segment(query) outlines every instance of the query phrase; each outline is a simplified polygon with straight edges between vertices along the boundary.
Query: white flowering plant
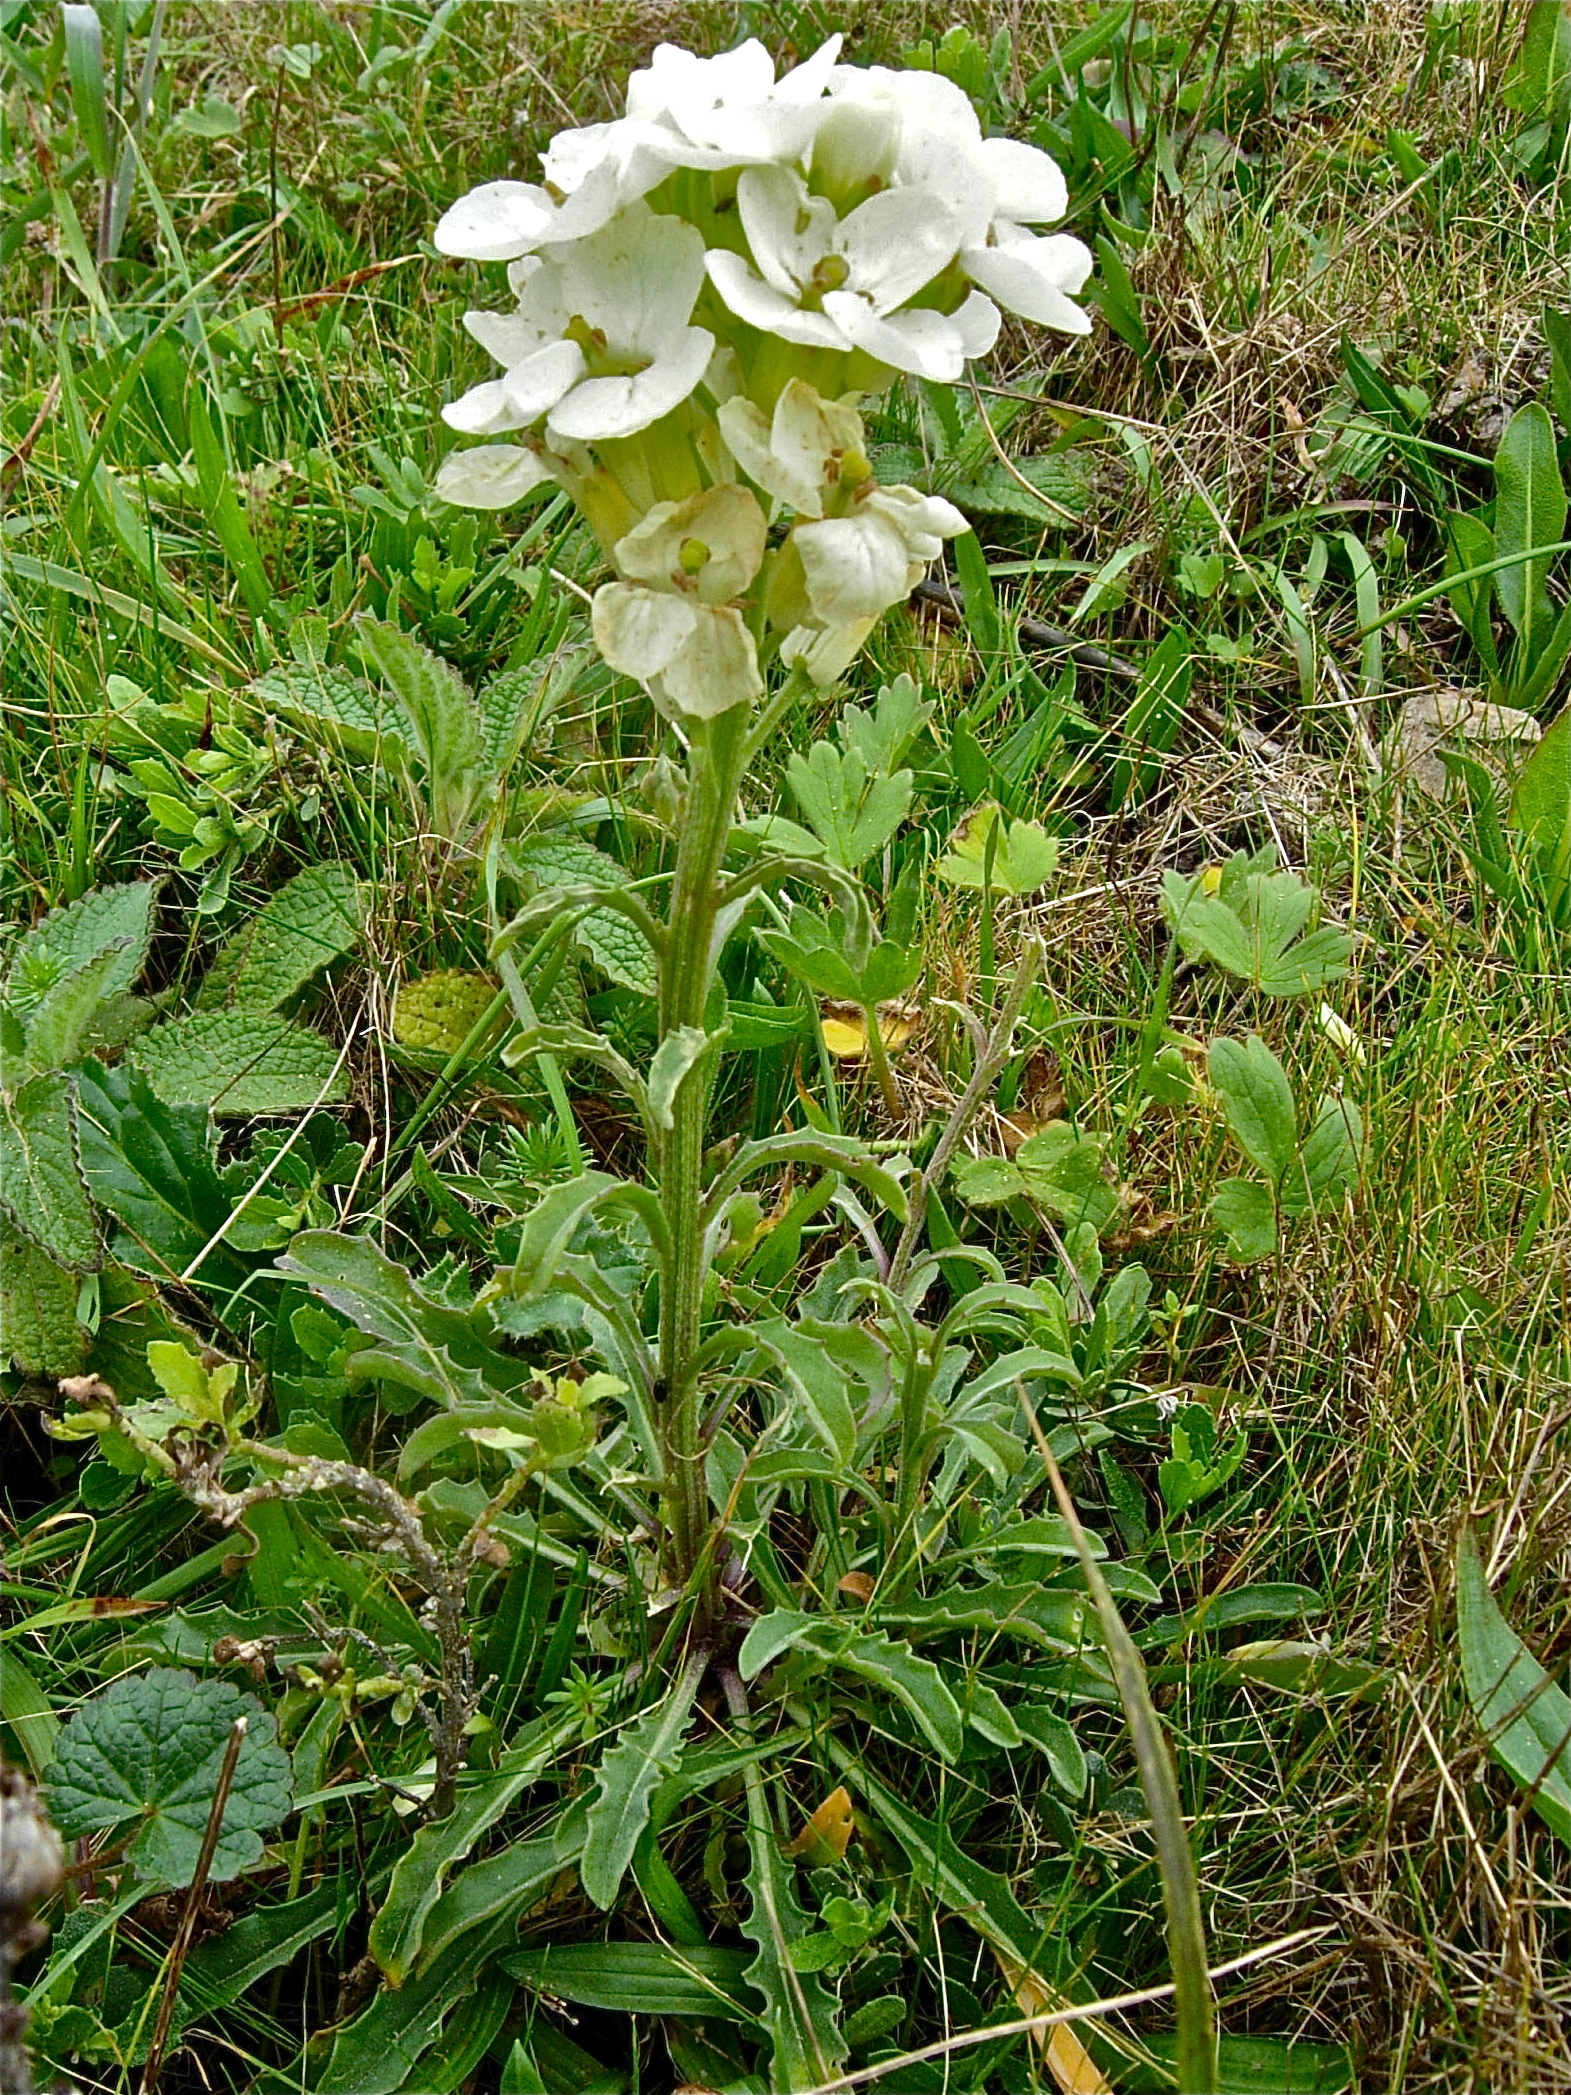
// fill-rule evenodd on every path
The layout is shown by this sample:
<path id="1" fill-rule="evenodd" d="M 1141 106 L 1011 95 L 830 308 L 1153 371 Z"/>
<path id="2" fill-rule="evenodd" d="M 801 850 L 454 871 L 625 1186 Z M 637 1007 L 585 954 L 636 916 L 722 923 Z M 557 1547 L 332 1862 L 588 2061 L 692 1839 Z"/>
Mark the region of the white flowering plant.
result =
<path id="1" fill-rule="evenodd" d="M 544 153 L 541 181 L 491 181 L 454 201 L 434 231 L 441 254 L 505 271 L 511 309 L 468 311 L 464 326 L 501 368 L 443 409 L 449 427 L 477 440 L 445 458 L 435 487 L 449 504 L 501 511 L 549 484 L 570 494 L 614 571 L 593 596 L 592 635 L 607 664 L 640 682 L 686 745 L 678 846 L 663 920 L 625 889 L 558 889 L 539 896 L 495 941 L 532 1048 L 589 1055 L 620 1078 L 646 1122 L 652 1187 L 589 1172 L 547 1196 L 510 1285 L 597 1286 L 560 1256 L 574 1221 L 597 1205 L 636 1207 L 658 1268 L 659 1340 L 640 1374 L 641 1341 L 624 1332 L 617 1367 L 647 1398 L 641 1438 L 663 1495 L 665 1576 L 696 1608 L 701 1640 L 721 1607 L 722 1522 L 711 1505 L 704 1468 L 716 1425 L 704 1364 L 735 1346 L 713 1330 L 707 1287 L 738 1173 L 706 1181 L 705 1136 L 716 1065 L 727 1031 L 717 958 L 761 890 L 795 880 L 825 885 L 859 969 L 875 939 L 855 871 L 828 852 L 753 857 L 743 873 L 725 873 L 740 782 L 798 691 L 833 685 L 967 519 L 947 500 L 875 477 L 862 410 L 903 376 L 952 383 L 997 340 L 1003 310 L 1074 335 L 1090 328 L 1074 297 L 1091 269 L 1085 246 L 1050 227 L 1068 208 L 1064 180 L 1048 154 L 1012 139 L 986 136 L 967 94 L 942 74 L 842 64 L 838 36 L 783 75 L 758 40 L 709 59 L 663 44 L 630 80 L 622 117 L 557 135 Z M 659 1043 L 647 1074 L 631 1071 L 603 1040 L 539 1027 L 509 957 L 594 907 L 620 910 L 652 947 L 659 984 Z M 858 1145 L 834 1137 L 794 1160 L 844 1175 L 872 1174 L 905 1220 L 902 1190 Z M 801 1137 L 758 1144 L 747 1168 L 764 1171 Z"/>
<path id="2" fill-rule="evenodd" d="M 751 1429 L 777 1477 L 855 1478 L 886 1439 L 900 1482 L 877 1514 L 888 1594 L 912 1590 L 924 1562 L 918 1517 L 940 1456 L 995 1469 L 1024 1455 L 1009 1396 L 956 1394 L 946 1376 L 957 1334 L 1001 1313 L 995 1289 L 973 1289 L 932 1329 L 916 1315 L 935 1270 L 920 1249 L 928 1199 L 1003 1060 L 1034 969 L 1023 961 L 966 1093 L 922 1172 L 881 1146 L 810 1128 L 710 1152 L 709 1105 L 730 1029 L 720 956 L 756 907 L 815 883 L 832 905 L 814 933 L 780 942 L 808 980 L 845 981 L 867 1011 L 920 965 L 899 939 L 880 940 L 857 872 L 904 817 L 912 776 L 894 765 L 928 715 L 907 683 L 844 723 L 843 750 L 815 747 L 812 789 L 797 792 L 816 834 L 789 823 L 736 822 L 740 785 L 799 695 L 832 686 L 967 520 L 948 500 L 875 476 L 863 411 L 902 376 L 950 384 L 995 344 L 1004 311 L 1073 335 L 1090 327 L 1075 298 L 1091 267 L 1083 244 L 1049 230 L 1068 204 L 1057 165 L 1034 146 L 984 135 L 971 101 L 942 74 L 843 65 L 838 36 L 783 76 L 758 41 L 711 59 L 663 45 L 629 83 L 624 116 L 555 137 L 538 182 L 494 181 L 456 200 L 435 229 L 442 254 L 505 272 L 511 309 L 469 311 L 464 325 L 499 368 L 443 410 L 468 443 L 443 461 L 436 490 L 448 503 L 501 511 L 550 484 L 570 494 L 613 571 L 592 597 L 592 636 L 607 664 L 641 684 L 686 751 L 664 913 L 628 884 L 561 886 L 536 895 L 492 943 L 522 1029 L 508 1056 L 586 1057 L 626 1091 L 647 1134 L 647 1180 L 588 1169 L 548 1189 L 523 1224 L 519 1254 L 482 1299 L 577 1294 L 659 1505 L 661 1652 L 685 1656 L 600 1768 L 580 1871 L 591 1898 L 609 1907 L 648 1818 L 652 1786 L 710 1668 L 745 1722 L 745 1681 L 793 1641 L 761 1642 L 738 1532 L 748 1466 L 735 1431 L 749 1387 L 781 1394 Z M 753 1178 L 791 1174 L 862 1199 L 876 1277 L 847 1279 L 864 1321 L 837 1326 L 728 1283 L 736 1249 L 768 1229 Z M 587 914 L 612 910 L 649 945 L 658 989 L 658 1043 L 640 1071 L 604 1036 L 536 1021 L 524 975 Z M 818 1979 L 779 1973 L 758 1983 L 782 2001 L 772 2085 L 813 2085 L 845 2056 Z M 579 1247 L 590 1219 L 619 1221 L 648 1265 L 650 1285 L 630 1302 Z M 950 1757 L 960 1729 L 947 1688 L 916 1720 Z M 773 1834 L 750 1783 L 758 1869 L 776 1871 Z M 882 1248 L 880 1213 L 894 1217 L 895 1249 Z"/>

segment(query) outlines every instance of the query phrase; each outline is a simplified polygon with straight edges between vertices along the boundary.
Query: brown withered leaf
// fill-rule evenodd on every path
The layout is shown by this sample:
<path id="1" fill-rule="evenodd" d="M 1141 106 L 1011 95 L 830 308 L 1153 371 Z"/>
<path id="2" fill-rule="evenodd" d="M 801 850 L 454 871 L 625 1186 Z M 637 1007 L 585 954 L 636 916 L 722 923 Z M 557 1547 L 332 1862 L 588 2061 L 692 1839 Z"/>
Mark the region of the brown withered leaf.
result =
<path id="1" fill-rule="evenodd" d="M 871 1602 L 875 1588 L 875 1581 L 867 1572 L 851 1571 L 843 1575 L 837 1582 L 836 1590 L 852 1595 L 865 1606 Z"/>

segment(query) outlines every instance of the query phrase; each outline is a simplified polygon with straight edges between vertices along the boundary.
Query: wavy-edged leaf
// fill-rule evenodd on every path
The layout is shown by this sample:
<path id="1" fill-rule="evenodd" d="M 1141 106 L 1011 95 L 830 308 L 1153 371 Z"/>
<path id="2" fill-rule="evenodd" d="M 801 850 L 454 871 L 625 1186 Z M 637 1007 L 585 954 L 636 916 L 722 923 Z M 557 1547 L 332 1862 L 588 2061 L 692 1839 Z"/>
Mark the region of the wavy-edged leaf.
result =
<path id="1" fill-rule="evenodd" d="M 562 1728 L 541 1720 L 508 1747 L 492 1772 L 461 1788 L 452 1813 L 421 1828 L 396 1861 L 383 1902 L 371 1924 L 368 1943 L 370 1953 L 393 1986 L 403 1985 L 420 1957 L 426 1921 L 441 1896 L 447 1876 L 533 1782 L 560 1749 Z"/>
<path id="2" fill-rule="evenodd" d="M 0 1220 L 0 1360 L 8 1358 L 27 1373 L 58 1378 L 79 1371 L 85 1337 L 76 1320 L 78 1279 L 39 1247 Z"/>
<path id="3" fill-rule="evenodd" d="M 321 969 L 350 950 L 360 937 L 363 923 L 363 899 L 360 885 L 346 865 L 322 861 L 293 876 L 227 942 L 202 984 L 198 1007 L 230 1006 L 263 1013 L 278 1009 Z"/>
<path id="4" fill-rule="evenodd" d="M 579 1872 L 587 1895 L 602 1911 L 611 1908 L 650 1814 L 651 1799 L 658 1784 L 679 1766 L 681 1743 L 702 1676 L 703 1661 L 691 1663 L 664 1700 L 624 1725 L 596 1771 L 597 1793 L 589 1807 L 588 1828 Z"/>
<path id="5" fill-rule="evenodd" d="M 295 660 L 266 673 L 251 684 L 250 695 L 265 707 L 306 726 L 320 739 L 354 757 L 401 773 L 410 767 L 411 753 L 400 713 L 391 698 L 350 673 L 312 661 Z"/>
<path id="6" fill-rule="evenodd" d="M 532 837 L 512 850 L 514 866 L 541 887 L 593 884 L 612 887 L 628 885 L 628 875 L 616 860 L 581 838 L 565 836 Z M 655 958 L 635 926 L 617 912 L 602 909 L 589 911 L 577 924 L 574 936 L 598 967 L 613 981 L 642 995 L 654 995 L 658 986 Z"/>
<path id="7" fill-rule="evenodd" d="M 53 984 L 84 966 L 108 947 L 119 947 L 119 966 L 103 986 L 103 996 L 132 987 L 145 962 L 153 930 L 153 900 L 159 889 L 158 880 L 130 880 L 112 888 L 95 888 L 80 901 L 53 910 L 18 942 L 6 972 L 6 998 L 24 1015 Z"/>
<path id="8" fill-rule="evenodd" d="M 906 1601 L 899 1609 L 883 1611 L 883 1620 L 921 1636 L 976 1629 L 1008 1635 L 1043 1648 L 1063 1652 L 1077 1652 L 1087 1641 L 1088 1622 L 1083 1595 L 1036 1584 L 998 1582 L 971 1589 L 956 1589 Z"/>
<path id="9" fill-rule="evenodd" d="M 858 1636 L 832 1649 L 819 1643 L 830 1663 L 879 1687 L 899 1701 L 908 1711 L 924 1735 L 947 1761 L 959 1760 L 963 1742 L 963 1720 L 961 1710 L 937 1666 L 912 1652 L 909 1646 L 884 1635 Z"/>
<path id="10" fill-rule="evenodd" d="M 1564 1840 L 1571 1841 L 1571 1699 L 1549 1676 L 1505 1618 L 1489 1590 L 1472 1534 L 1464 1533 L 1458 1552 L 1457 1625 L 1463 1675 L 1474 1713 L 1488 1741 L 1491 1756 L 1530 1794 L 1533 1806 L 1545 1823 Z"/>
<path id="11" fill-rule="evenodd" d="M 298 1280 L 379 1343 L 376 1347 L 349 1355 L 348 1370 L 361 1379 L 375 1378 L 395 1382 L 448 1407 L 481 1404 L 532 1379 L 529 1364 L 508 1354 L 494 1340 L 488 1311 L 458 1309 L 427 1294 L 405 1268 L 387 1257 L 370 1239 L 331 1231 L 308 1231 L 297 1234 L 276 1264 L 279 1271 Z"/>
<path id="12" fill-rule="evenodd" d="M 78 1153 L 75 1094 L 72 1080 L 56 1071 L 35 1076 L 10 1095 L 0 1093 L 0 1203 L 18 1228 L 60 1265 L 78 1273 L 96 1270 L 103 1260 L 100 1239 Z"/>
<path id="13" fill-rule="evenodd" d="M 177 1889 L 192 1880 L 210 1813 L 219 1769 L 236 1719 L 244 1714 L 249 1726 L 238 1760 L 209 1873 L 214 1882 L 228 1881 L 261 1859 L 263 1834 L 278 1825 L 292 1807 L 289 1757 L 275 1743 L 276 1725 L 257 1701 L 224 1682 L 198 1679 L 189 1672 L 161 1668 L 124 1677 L 80 1707 L 62 1732 L 46 1785 L 54 1822 L 68 1839 L 100 1830 L 136 1830 L 128 1856 L 140 1873 Z"/>
<path id="14" fill-rule="evenodd" d="M 777 1364 L 810 1427 L 842 1470 L 850 1465 L 855 1450 L 856 1418 L 846 1377 L 819 1337 L 780 1319 L 753 1326 L 747 1335 Z"/>
<path id="15" fill-rule="evenodd" d="M 796 1895 L 794 1866 L 782 1858 L 756 1773 L 749 1773 L 750 1910 L 741 1930 L 758 1951 L 743 1973 L 744 1980 L 765 2003 L 759 2018 L 771 2045 L 770 2087 L 784 2091 L 805 2090 L 833 2077 L 848 2052 L 837 2018 L 837 1997 L 816 1974 L 795 1970 L 791 1947 L 810 1933 L 808 1918 Z"/>
<path id="16" fill-rule="evenodd" d="M 83 1055 L 93 1036 L 95 1021 L 104 1004 L 123 995 L 122 979 L 131 939 L 122 937 L 57 981 L 39 1000 L 26 1025 L 26 1055 L 33 1067 L 40 1071 L 62 1069 Z"/>
<path id="17" fill-rule="evenodd" d="M 130 1048 L 127 1059 L 159 1095 L 172 1103 L 204 1106 L 220 1116 L 253 1116 L 304 1111 L 316 1105 L 338 1102 L 347 1095 L 348 1079 L 331 1044 L 317 1033 L 261 1010 L 203 1010 L 154 1028 Z"/>

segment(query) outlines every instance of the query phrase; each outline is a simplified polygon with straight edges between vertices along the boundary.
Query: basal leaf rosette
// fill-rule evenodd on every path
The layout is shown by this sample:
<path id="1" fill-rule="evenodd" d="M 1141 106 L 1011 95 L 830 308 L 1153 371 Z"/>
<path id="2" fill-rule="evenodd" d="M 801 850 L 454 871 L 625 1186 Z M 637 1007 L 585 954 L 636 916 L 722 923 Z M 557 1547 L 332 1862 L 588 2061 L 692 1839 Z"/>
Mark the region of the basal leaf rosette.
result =
<path id="1" fill-rule="evenodd" d="M 903 373 L 946 384 L 995 344 L 1002 307 L 1038 324 L 1084 334 L 1090 323 L 1074 301 L 1092 259 L 1078 240 L 1041 230 L 1066 212 L 1065 182 L 1050 156 L 1017 140 L 986 137 L 967 95 L 939 74 L 841 65 L 837 37 L 783 77 L 757 40 L 711 59 L 665 45 L 631 78 L 623 117 L 558 134 L 542 157 L 542 182 L 492 182 L 457 200 L 435 230 L 440 253 L 507 267 L 513 310 L 466 313 L 465 326 L 500 368 L 443 411 L 449 426 L 484 441 L 445 460 L 437 492 L 456 505 L 504 509 L 550 482 L 570 492 L 619 574 L 596 598 L 595 636 L 610 662 L 641 678 L 667 714 L 720 712 L 720 677 L 735 678 L 735 704 L 761 690 L 760 659 L 774 649 L 824 683 L 841 674 L 886 608 L 902 599 L 963 518 L 943 500 L 873 481 L 857 408 Z M 744 479 L 769 506 L 772 539 L 759 540 Z"/>

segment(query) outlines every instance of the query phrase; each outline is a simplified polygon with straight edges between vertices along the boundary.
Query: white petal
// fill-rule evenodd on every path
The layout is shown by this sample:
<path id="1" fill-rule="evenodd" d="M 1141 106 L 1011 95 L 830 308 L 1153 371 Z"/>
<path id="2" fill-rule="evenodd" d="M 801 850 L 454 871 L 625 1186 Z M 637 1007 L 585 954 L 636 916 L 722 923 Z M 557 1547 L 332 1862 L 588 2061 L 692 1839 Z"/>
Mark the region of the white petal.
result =
<path id="1" fill-rule="evenodd" d="M 506 368 L 511 368 L 535 353 L 559 331 L 545 330 L 531 317 L 518 313 L 498 313 L 486 311 L 471 311 L 464 314 L 463 323 L 466 330 L 495 360 Z"/>
<path id="2" fill-rule="evenodd" d="M 688 639 L 652 686 L 652 694 L 663 710 L 709 719 L 737 704 L 747 703 L 763 691 L 753 640 L 737 610 L 720 608 L 699 610 Z"/>
<path id="3" fill-rule="evenodd" d="M 989 353 L 995 344 L 1001 327 L 1001 316 L 996 305 L 979 291 L 973 290 L 951 317 L 960 333 L 963 352 L 968 359 L 979 358 Z"/>
<path id="4" fill-rule="evenodd" d="M 836 683 L 844 674 L 878 622 L 875 616 L 828 628 L 800 625 L 787 632 L 780 646 L 780 658 L 787 667 L 802 667 L 820 688 Z"/>
<path id="5" fill-rule="evenodd" d="M 695 607 L 682 597 L 615 582 L 601 586 L 592 602 L 592 631 L 597 648 L 612 668 L 644 680 L 663 671 L 690 637 L 699 615 Z"/>
<path id="6" fill-rule="evenodd" d="M 817 125 L 812 144 L 812 170 L 815 185 L 820 192 L 841 200 L 863 198 L 886 186 L 894 170 L 900 140 L 901 122 L 898 110 L 892 104 L 855 101 L 845 98 L 828 104 L 826 113 Z"/>
<path id="7" fill-rule="evenodd" d="M 511 506 L 553 476 L 551 469 L 535 451 L 517 445 L 499 444 L 480 446 L 450 454 L 440 463 L 433 487 L 439 499 L 455 506 L 498 511 Z"/>
<path id="8" fill-rule="evenodd" d="M 816 615 L 829 625 L 842 625 L 858 619 L 875 618 L 910 593 L 908 575 L 911 564 L 901 533 L 885 518 L 865 511 L 853 516 L 797 525 L 793 536 L 802 560 L 809 600 Z"/>
<path id="9" fill-rule="evenodd" d="M 1068 210 L 1067 186 L 1057 163 L 1045 152 L 1020 140 L 997 137 L 981 140 L 979 150 L 981 164 L 992 180 L 995 196 L 994 214 L 1009 220 L 1030 223 L 1050 223 L 1062 218 Z"/>
<path id="10" fill-rule="evenodd" d="M 775 89 L 775 96 L 782 101 L 815 102 L 825 93 L 837 63 L 844 38 L 842 33 L 836 33 L 828 38 L 813 54 L 782 77 Z"/>
<path id="11" fill-rule="evenodd" d="M 572 195 L 594 169 L 617 157 L 622 128 L 618 122 L 607 122 L 567 130 L 556 134 L 541 157 L 546 182 L 565 195 Z"/>
<path id="12" fill-rule="evenodd" d="M 959 239 L 956 222 L 940 198 L 918 189 L 884 190 L 853 210 L 841 225 L 835 242 L 851 268 L 846 288 L 867 295 L 881 314 L 901 305 L 937 276 L 954 254 Z"/>
<path id="13" fill-rule="evenodd" d="M 826 315 L 838 326 L 846 338 L 883 364 L 938 382 L 953 382 L 962 375 L 965 354 L 961 329 L 953 318 L 929 309 L 908 309 L 885 316 L 878 315 L 868 300 L 848 292 L 827 293 L 823 302 Z"/>
<path id="14" fill-rule="evenodd" d="M 793 299 L 808 282 L 818 262 L 829 252 L 836 221 L 833 208 L 826 200 L 810 197 L 800 175 L 788 168 L 771 166 L 747 168 L 737 181 L 738 210 L 754 261 L 767 282 Z"/>
<path id="15" fill-rule="evenodd" d="M 525 426 L 555 406 L 580 382 L 585 366 L 584 354 L 577 343 L 565 340 L 549 344 L 507 371 L 501 383 L 508 408 L 520 418 L 516 426 Z"/>
<path id="16" fill-rule="evenodd" d="M 1081 242 L 1067 235 L 1030 236 L 1017 234 L 1004 244 L 963 250 L 962 265 L 973 281 L 1004 307 L 1026 319 L 1070 333 L 1090 333 L 1090 317 L 1068 295 L 1082 286 L 1092 266 L 1092 256 Z"/>
<path id="17" fill-rule="evenodd" d="M 967 95 L 944 76 L 922 70 L 839 65 L 831 75 L 830 92 L 833 97 L 884 103 L 897 108 L 908 127 L 940 133 L 964 145 L 980 138 L 980 123 Z"/>
<path id="18" fill-rule="evenodd" d="M 958 245 L 980 244 L 985 240 L 996 210 L 995 185 L 979 158 L 977 146 L 967 146 L 935 131 L 906 129 L 897 165 L 899 186 L 918 189 L 942 198 L 956 221 Z"/>
<path id="19" fill-rule="evenodd" d="M 799 507 L 794 490 L 788 492 L 781 484 L 779 467 L 772 450 L 770 421 L 754 403 L 742 397 L 732 397 L 720 407 L 718 417 L 721 433 L 737 464 L 766 493 Z"/>
<path id="20" fill-rule="evenodd" d="M 550 434 L 590 442 L 635 434 L 661 418 L 690 395 L 703 377 L 715 344 L 709 330 L 687 327 L 645 370 L 635 375 L 588 379 L 574 389 L 551 413 Z"/>
<path id="21" fill-rule="evenodd" d="M 799 343 L 843 350 L 851 345 L 842 331 L 823 314 L 803 312 L 792 299 L 753 273 L 742 257 L 723 250 L 711 250 L 706 260 L 710 278 L 725 304 L 738 318 L 759 329 Z"/>
<path id="22" fill-rule="evenodd" d="M 604 332 L 611 350 L 620 356 L 656 355 L 687 326 L 705 274 L 703 235 L 672 215 L 658 216 L 639 201 L 616 215 L 604 228 L 566 253 L 562 262 L 561 303 L 568 313 L 580 313 Z"/>
<path id="23" fill-rule="evenodd" d="M 908 559 L 925 565 L 940 554 L 944 540 L 958 535 L 971 528 L 965 516 L 943 497 L 928 495 L 904 484 L 870 490 L 858 506 L 861 513 L 876 515 L 901 536 Z"/>
<path id="24" fill-rule="evenodd" d="M 557 210 L 551 229 L 541 244 L 568 246 L 593 234 L 610 221 L 624 201 L 621 172 L 614 162 L 607 160 L 589 170 Z"/>
<path id="25" fill-rule="evenodd" d="M 438 253 L 478 261 L 511 260 L 531 250 L 550 229 L 555 213 L 550 197 L 537 185 L 501 180 L 474 189 L 451 206 L 439 222 L 432 237 Z"/>
<path id="26" fill-rule="evenodd" d="M 500 434 L 526 427 L 533 417 L 518 415 L 509 401 L 503 380 L 492 380 L 473 387 L 456 401 L 447 404 L 441 410 L 443 422 L 464 434 L 486 436 Z"/>

